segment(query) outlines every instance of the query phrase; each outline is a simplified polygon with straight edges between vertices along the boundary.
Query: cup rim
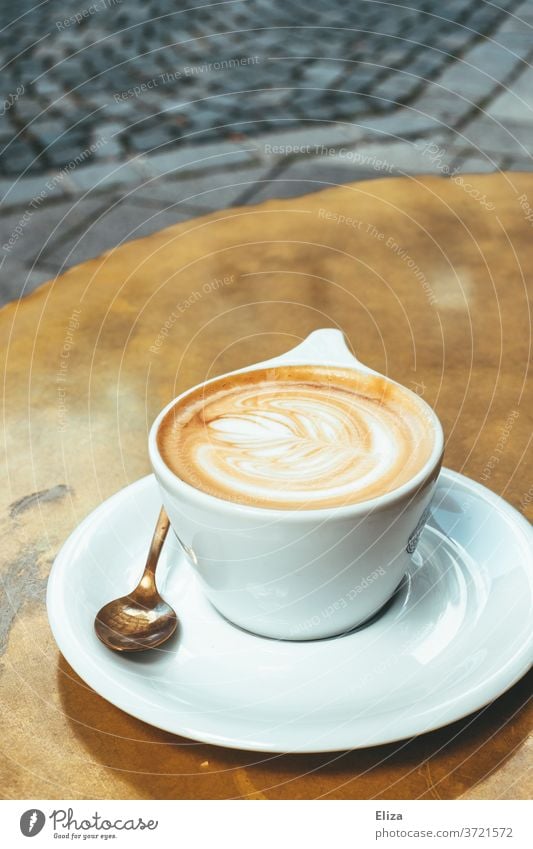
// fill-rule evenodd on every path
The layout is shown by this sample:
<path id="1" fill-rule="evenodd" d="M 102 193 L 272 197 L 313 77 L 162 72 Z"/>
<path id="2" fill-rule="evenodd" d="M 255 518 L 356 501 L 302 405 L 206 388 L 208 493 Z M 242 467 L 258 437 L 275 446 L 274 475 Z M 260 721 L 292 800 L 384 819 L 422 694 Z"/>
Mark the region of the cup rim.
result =
<path id="1" fill-rule="evenodd" d="M 406 496 L 415 492 L 430 479 L 434 471 L 440 467 L 444 451 L 444 434 L 440 420 L 432 408 L 426 401 L 404 385 L 384 375 L 378 376 L 415 397 L 420 405 L 426 409 L 433 426 L 435 437 L 433 448 L 426 462 L 412 478 L 390 491 L 366 500 L 349 504 L 333 505 L 317 508 L 279 508 L 248 504 L 224 499 L 196 488 L 176 475 L 163 460 L 157 444 L 157 433 L 163 419 L 176 403 L 200 387 L 228 377 L 251 371 L 259 370 L 265 367 L 263 363 L 253 365 L 220 375 L 192 386 L 177 396 L 162 409 L 151 426 L 148 439 L 149 456 L 156 477 L 162 480 L 169 489 L 182 489 L 186 496 L 200 506 L 213 507 L 219 511 L 266 518 L 318 519 L 331 517 L 354 516 L 362 515 L 384 507 L 392 506 Z M 306 362 L 309 367 L 317 366 L 346 369 L 368 373 L 366 369 L 331 361 L 327 362 Z M 301 361 L 292 362 L 284 360 L 283 366 L 302 366 Z"/>

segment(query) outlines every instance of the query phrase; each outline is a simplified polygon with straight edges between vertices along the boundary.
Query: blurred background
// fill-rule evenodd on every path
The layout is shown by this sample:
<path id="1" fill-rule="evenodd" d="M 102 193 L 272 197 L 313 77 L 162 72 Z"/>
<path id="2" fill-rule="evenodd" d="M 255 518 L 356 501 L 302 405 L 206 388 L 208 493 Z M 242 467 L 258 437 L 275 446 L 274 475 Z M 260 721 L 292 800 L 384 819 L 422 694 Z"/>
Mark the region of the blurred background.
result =
<path id="1" fill-rule="evenodd" d="M 6 304 L 71 266 L 125 241 L 215 209 L 304 194 L 332 184 L 402 175 L 432 174 L 453 180 L 463 173 L 532 169 L 533 113 L 533 0 L 501 0 L 499 5 L 483 0 L 407 0 L 393 3 L 380 0 L 225 0 L 215 3 L 187 0 L 185 9 L 170 0 L 51 0 L 39 3 L 21 0 L 14 5 L 3 0 L 0 6 L 0 199 L 0 301 Z"/>

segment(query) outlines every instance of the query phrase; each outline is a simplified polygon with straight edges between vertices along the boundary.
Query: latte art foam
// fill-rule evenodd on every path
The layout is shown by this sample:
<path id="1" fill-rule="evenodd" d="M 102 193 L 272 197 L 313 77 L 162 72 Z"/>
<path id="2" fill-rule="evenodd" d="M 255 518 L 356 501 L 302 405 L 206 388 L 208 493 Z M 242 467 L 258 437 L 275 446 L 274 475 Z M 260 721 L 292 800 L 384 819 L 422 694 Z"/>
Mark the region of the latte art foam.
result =
<path id="1" fill-rule="evenodd" d="M 334 369 L 323 367 L 289 366 L 243 373 L 205 385 L 184 397 L 165 415 L 158 434 L 159 448 L 164 461 L 177 476 L 198 489 L 220 498 L 258 506 L 288 509 L 311 509 L 359 502 L 393 490 L 413 477 L 429 458 L 434 442 L 433 427 L 417 397 L 382 378 L 347 369 Z"/>

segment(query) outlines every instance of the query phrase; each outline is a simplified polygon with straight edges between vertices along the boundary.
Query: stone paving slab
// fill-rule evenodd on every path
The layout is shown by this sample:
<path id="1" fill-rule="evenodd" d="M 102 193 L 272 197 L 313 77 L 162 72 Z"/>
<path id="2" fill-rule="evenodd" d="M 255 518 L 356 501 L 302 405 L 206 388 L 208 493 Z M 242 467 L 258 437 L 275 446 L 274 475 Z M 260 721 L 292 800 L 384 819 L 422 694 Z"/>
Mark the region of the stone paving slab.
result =
<path id="1" fill-rule="evenodd" d="M 330 149 L 337 148 L 352 147 L 364 138 L 364 131 L 355 124 L 341 122 L 329 124 L 325 127 L 319 122 L 305 122 L 295 129 L 281 129 L 258 136 L 250 140 L 261 161 L 271 164 L 279 163 L 280 157 L 293 156 L 322 156 L 324 147 Z"/>
<path id="2" fill-rule="evenodd" d="M 135 162 L 125 161 L 122 162 L 96 163 L 75 169 L 69 174 L 69 192 L 73 195 L 83 194 L 88 191 L 96 192 L 115 188 L 127 184 L 134 184 L 142 181 L 143 177 L 141 170 L 135 166 Z"/>
<path id="3" fill-rule="evenodd" d="M 168 150 L 156 153 L 144 158 L 145 170 L 152 175 L 175 175 L 179 176 L 181 172 L 192 173 L 205 171 L 216 168 L 222 169 L 253 162 L 257 157 L 256 146 L 250 143 L 233 143 L 229 143 L 191 146 L 182 148 L 177 151 Z"/>
<path id="4" fill-rule="evenodd" d="M 435 110 L 436 103 L 434 98 L 425 110 L 419 107 L 420 98 L 411 104 L 400 109 L 389 115 L 368 116 L 357 121 L 356 126 L 362 134 L 363 138 L 374 140 L 386 139 L 390 136 L 397 139 L 406 139 L 423 134 L 431 134 L 440 128 L 440 122 Z"/>
<path id="5" fill-rule="evenodd" d="M 192 212 L 187 213 L 175 207 L 157 209 L 117 198 L 110 198 L 108 207 L 90 218 L 86 218 L 78 228 L 72 230 L 60 240 L 51 243 L 42 253 L 41 267 L 54 271 L 58 268 L 63 270 L 86 260 L 100 255 L 124 242 L 145 236 L 193 216 Z"/>
<path id="6" fill-rule="evenodd" d="M 462 172 L 468 174 L 492 173 L 499 165 L 489 158 L 482 159 L 472 156 L 468 156 L 461 159 Z M 448 157 L 448 161 L 452 169 L 455 169 L 455 160 L 453 155 Z"/>
<path id="7" fill-rule="evenodd" d="M 20 177 L 14 180 L 0 179 L 0 200 L 2 208 L 26 205 L 37 198 L 42 197 L 52 201 L 64 196 L 69 192 L 64 179 L 58 179 L 56 174 L 50 175 L 41 175 L 34 177 Z"/>
<path id="8" fill-rule="evenodd" d="M 531 124 L 524 122 L 505 121 L 503 124 L 484 115 L 472 120 L 462 128 L 461 135 L 456 136 L 449 147 L 454 148 L 467 146 L 475 151 L 490 152 L 503 155 L 510 161 L 519 158 L 526 159 L 531 156 L 531 168 L 533 168 L 532 143 L 533 138 Z"/>
<path id="9" fill-rule="evenodd" d="M 261 165 L 245 168 L 237 168 L 173 180 L 166 178 L 151 178 L 138 187 L 128 190 L 127 197 L 129 201 L 159 208 L 173 204 L 184 207 L 189 211 L 205 212 L 241 204 L 244 197 L 253 194 L 257 184 L 266 179 L 273 169 L 269 166 Z"/>
<path id="10" fill-rule="evenodd" d="M 23 263 L 13 258 L 4 256 L 0 261 L 0 273 L 2 282 L 0 288 L 0 307 L 10 302 L 30 293 L 39 286 L 50 279 L 53 275 L 42 266 L 32 269 Z"/>
<path id="11" fill-rule="evenodd" d="M 297 197 L 324 189 L 333 186 L 350 182 L 353 178 L 353 170 L 341 164 L 336 164 L 330 159 L 315 159 L 308 161 L 288 162 L 268 178 L 257 182 L 255 189 L 245 200 L 251 203 L 256 203 L 271 199 Z M 365 175 L 358 171 L 360 179 L 376 178 L 376 173 L 368 171 Z"/>
<path id="12" fill-rule="evenodd" d="M 533 118 L 533 68 L 527 68 L 516 80 L 511 89 L 502 91 L 485 109 L 485 114 L 490 118 L 503 122 L 509 121 L 516 122 L 530 122 Z M 533 42 L 533 33 L 530 40 Z"/>
<path id="13" fill-rule="evenodd" d="M 461 63 L 456 63 L 448 68 L 434 83 L 443 87 L 443 93 L 449 93 L 466 99 L 470 104 L 475 105 L 476 101 L 484 99 L 489 96 L 493 89 L 499 85 L 499 80 L 490 73 L 476 68 L 467 66 Z M 504 66 L 507 73 L 516 67 L 516 58 L 507 53 L 508 64 Z M 491 45 L 482 45 L 490 49 Z M 432 92 L 426 92 L 426 96 Z"/>
<path id="14" fill-rule="evenodd" d="M 12 260 L 31 270 L 35 270 L 35 263 L 39 267 L 50 248 L 72 230 L 84 226 L 107 207 L 107 200 L 103 198 L 85 198 L 81 200 L 68 200 L 51 203 L 32 209 L 11 212 L 0 217 L 0 243 L 2 247 L 2 255 L 7 259 Z"/>

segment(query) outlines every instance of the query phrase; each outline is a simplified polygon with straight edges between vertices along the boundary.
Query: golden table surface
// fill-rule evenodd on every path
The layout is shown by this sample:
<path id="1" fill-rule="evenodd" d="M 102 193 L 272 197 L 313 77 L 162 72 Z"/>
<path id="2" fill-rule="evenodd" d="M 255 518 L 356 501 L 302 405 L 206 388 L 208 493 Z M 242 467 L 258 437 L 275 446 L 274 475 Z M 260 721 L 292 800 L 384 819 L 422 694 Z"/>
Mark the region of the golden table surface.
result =
<path id="1" fill-rule="evenodd" d="M 46 579 L 55 554 L 68 534 L 100 501 L 149 471 L 146 442 L 149 425 L 161 407 L 183 389 L 206 378 L 285 351 L 312 330 L 326 325 L 343 329 L 361 360 L 421 393 L 436 409 L 447 433 L 446 465 L 482 482 L 531 517 L 533 490 L 524 460 L 533 424 L 525 383 L 530 347 L 530 327 L 526 290 L 533 259 L 533 223 L 527 219 L 527 203 L 533 205 L 533 175 L 505 174 L 456 178 L 399 178 L 352 184 L 293 199 L 216 212 L 129 243 L 74 268 L 0 313 L 1 329 L 6 338 L 4 372 L 6 475 L 1 489 L 3 537 L 1 574 L 4 591 L 0 619 L 2 734 L 1 788 L 7 798 L 519 798 L 532 793 L 527 784 L 528 684 L 525 678 L 485 710 L 443 729 L 406 742 L 345 753 L 306 756 L 262 755 L 198 744 L 158 731 L 111 706 L 83 683 L 61 657 L 49 632 L 44 603 Z"/>

